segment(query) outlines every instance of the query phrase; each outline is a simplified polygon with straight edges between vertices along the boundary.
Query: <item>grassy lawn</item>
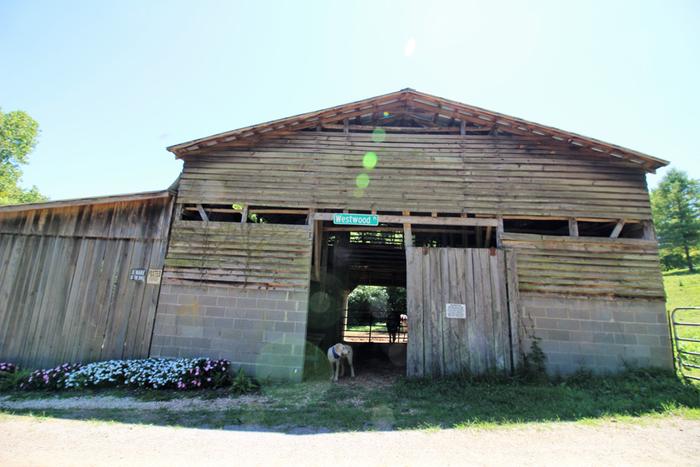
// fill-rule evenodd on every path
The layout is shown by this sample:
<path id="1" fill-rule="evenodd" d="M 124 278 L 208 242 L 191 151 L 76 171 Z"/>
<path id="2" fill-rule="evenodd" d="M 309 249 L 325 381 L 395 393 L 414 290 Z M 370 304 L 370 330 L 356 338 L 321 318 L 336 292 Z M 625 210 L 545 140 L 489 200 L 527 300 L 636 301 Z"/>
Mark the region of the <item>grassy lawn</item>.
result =
<path id="1" fill-rule="evenodd" d="M 671 416 L 700 419 L 700 391 L 697 386 L 683 383 L 670 372 L 648 372 L 639 370 L 608 378 L 584 375 L 556 382 L 533 383 L 504 379 L 480 379 L 452 378 L 439 381 L 408 380 L 401 378 L 385 385 L 358 383 L 345 380 L 338 384 L 331 384 L 325 381 L 310 381 L 295 385 L 277 384 L 264 384 L 260 394 L 244 403 L 222 410 L 205 409 L 185 412 L 172 410 L 103 409 L 3 410 L 9 413 L 68 418 L 195 427 L 218 428 L 244 425 L 285 430 L 295 427 L 313 427 L 336 431 L 464 427 L 484 428 L 538 422 L 576 421 L 586 424 L 613 419 L 641 421 L 656 417 Z M 174 391 L 146 391 L 140 392 L 98 391 L 92 394 L 111 395 L 136 395 L 143 399 L 166 399 L 183 397 L 183 393 Z M 211 398 L 227 395 L 225 391 L 193 392 L 186 397 L 206 395 Z M 46 393 L 28 393 L 35 397 L 46 397 Z M 63 396 L 84 394 L 64 392 Z M 32 397 L 24 393 L 21 398 Z"/>
<path id="2" fill-rule="evenodd" d="M 681 307 L 700 306 L 700 272 L 690 273 L 686 270 L 676 270 L 663 273 L 664 281 L 664 285 L 667 297 L 667 309 L 670 314 L 675 307 Z M 700 310 L 696 311 L 679 311 L 676 317 L 676 321 L 687 322 L 696 322 L 700 323 Z M 678 327 L 677 332 L 677 337 L 700 339 L 700 327 Z M 696 352 L 700 352 L 700 343 L 684 342 L 678 343 L 682 349 Z M 691 363 L 700 365 L 700 357 L 696 356 L 687 356 L 687 361 Z M 700 370 L 686 368 L 684 371 L 689 374 L 700 377 Z"/>

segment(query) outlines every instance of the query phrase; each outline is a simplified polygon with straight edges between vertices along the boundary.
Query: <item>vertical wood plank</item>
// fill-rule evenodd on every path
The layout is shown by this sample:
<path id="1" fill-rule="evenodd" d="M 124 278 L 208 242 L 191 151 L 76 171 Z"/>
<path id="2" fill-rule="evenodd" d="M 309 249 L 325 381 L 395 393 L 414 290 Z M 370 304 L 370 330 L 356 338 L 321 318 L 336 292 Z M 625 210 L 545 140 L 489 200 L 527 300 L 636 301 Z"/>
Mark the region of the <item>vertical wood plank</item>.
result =
<path id="1" fill-rule="evenodd" d="M 520 318 L 520 305 L 518 283 L 516 253 L 513 249 L 505 249 L 506 269 L 506 276 L 508 288 L 508 298 L 509 319 L 511 350 L 514 371 L 520 366 L 522 353 L 521 343 Z"/>

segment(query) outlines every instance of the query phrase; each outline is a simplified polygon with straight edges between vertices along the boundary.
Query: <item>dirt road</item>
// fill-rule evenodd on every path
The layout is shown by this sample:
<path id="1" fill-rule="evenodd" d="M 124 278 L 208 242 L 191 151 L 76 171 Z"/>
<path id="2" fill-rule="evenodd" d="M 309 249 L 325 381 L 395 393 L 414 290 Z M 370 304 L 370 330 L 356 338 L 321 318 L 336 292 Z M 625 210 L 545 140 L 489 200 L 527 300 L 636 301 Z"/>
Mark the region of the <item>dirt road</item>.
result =
<path id="1" fill-rule="evenodd" d="M 206 465 L 309 465 L 313 466 L 378 465 L 541 465 L 700 465 L 700 421 L 666 418 L 636 424 L 610 422 L 596 426 L 568 423 L 536 424 L 519 427 L 466 430 L 370 432 L 296 435 L 256 431 L 238 431 L 195 429 L 11 416 L 2 415 L 0 419 L 0 466 L 150 465 L 191 466 Z"/>

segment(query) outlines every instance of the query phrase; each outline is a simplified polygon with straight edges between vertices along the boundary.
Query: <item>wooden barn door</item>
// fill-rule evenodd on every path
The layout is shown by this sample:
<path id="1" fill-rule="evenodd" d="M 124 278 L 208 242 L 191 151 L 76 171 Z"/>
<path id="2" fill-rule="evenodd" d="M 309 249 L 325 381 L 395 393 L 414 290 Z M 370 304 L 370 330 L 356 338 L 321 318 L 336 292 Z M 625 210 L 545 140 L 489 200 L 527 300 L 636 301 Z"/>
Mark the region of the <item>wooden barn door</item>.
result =
<path id="1" fill-rule="evenodd" d="M 506 267 L 504 251 L 493 249 L 433 248 L 408 247 L 407 252 L 407 291 L 408 335 L 407 375 L 411 377 L 440 376 L 465 372 L 477 374 L 492 370 L 509 372 L 512 368 L 510 325 L 506 279 Z"/>

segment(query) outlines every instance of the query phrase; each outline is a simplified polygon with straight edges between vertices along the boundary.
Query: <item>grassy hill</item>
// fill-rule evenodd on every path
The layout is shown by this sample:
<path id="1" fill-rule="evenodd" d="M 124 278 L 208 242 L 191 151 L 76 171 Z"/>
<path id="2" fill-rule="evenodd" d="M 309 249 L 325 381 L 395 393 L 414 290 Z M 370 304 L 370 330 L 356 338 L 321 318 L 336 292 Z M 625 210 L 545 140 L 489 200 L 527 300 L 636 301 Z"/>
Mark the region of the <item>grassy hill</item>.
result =
<path id="1" fill-rule="evenodd" d="M 687 269 L 664 272 L 663 276 L 665 289 L 667 297 L 667 309 L 669 313 L 676 307 L 681 307 L 700 306 L 700 272 L 689 273 Z M 680 312 L 676 317 L 676 321 L 700 322 L 700 310 L 696 311 L 692 311 Z M 678 327 L 678 336 L 691 338 L 700 339 L 700 327 Z M 696 343 L 680 342 L 681 348 L 691 351 L 700 352 L 700 344 Z M 685 369 L 686 373 L 700 377 L 700 370 L 696 369 Z M 700 365 L 700 357 L 695 357 L 691 356 L 687 358 L 688 362 Z"/>

